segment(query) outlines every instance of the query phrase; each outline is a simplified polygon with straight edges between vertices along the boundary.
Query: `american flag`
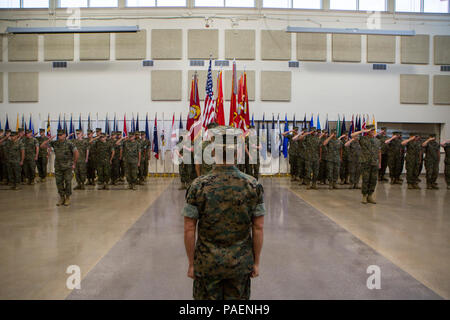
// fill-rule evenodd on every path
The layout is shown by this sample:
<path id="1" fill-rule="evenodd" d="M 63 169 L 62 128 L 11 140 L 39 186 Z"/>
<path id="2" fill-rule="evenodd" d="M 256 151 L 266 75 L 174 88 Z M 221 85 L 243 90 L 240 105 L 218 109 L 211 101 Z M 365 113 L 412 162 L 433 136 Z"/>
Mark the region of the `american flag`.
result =
<path id="1" fill-rule="evenodd" d="M 215 121 L 215 109 L 216 101 L 213 96 L 213 85 L 211 67 L 212 62 L 210 58 L 209 65 L 206 85 L 206 89 L 205 106 L 203 112 L 202 119 L 203 117 L 203 126 L 206 130 L 207 125 Z"/>

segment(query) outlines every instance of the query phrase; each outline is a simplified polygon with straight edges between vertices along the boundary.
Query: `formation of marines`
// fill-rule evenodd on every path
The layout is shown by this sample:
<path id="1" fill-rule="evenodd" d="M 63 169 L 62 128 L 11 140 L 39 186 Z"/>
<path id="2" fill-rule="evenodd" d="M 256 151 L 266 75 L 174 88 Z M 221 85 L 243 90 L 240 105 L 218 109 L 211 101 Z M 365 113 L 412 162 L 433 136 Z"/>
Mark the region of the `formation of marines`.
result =
<path id="1" fill-rule="evenodd" d="M 416 133 L 411 133 L 409 139 L 403 140 L 401 132 L 393 132 L 392 137 L 388 137 L 384 126 L 378 134 L 373 125 L 369 125 L 367 129 L 350 134 L 344 131 L 338 138 L 334 129 L 329 132 L 313 127 L 299 131 L 298 126 L 281 134 L 289 140 L 289 155 L 290 173 L 292 181 L 298 181 L 308 189 L 318 189 L 317 184 L 328 184 L 330 189 L 337 189 L 338 179 L 341 185 L 348 185 L 350 189 L 362 189 L 363 203 L 376 203 L 373 194 L 377 181 L 385 182 L 389 180 L 385 178 L 386 168 L 389 168 L 390 184 L 403 184 L 401 174 L 405 164 L 408 189 L 418 189 L 419 176 L 425 163 L 427 189 L 438 189 L 437 180 L 440 156 L 440 146 L 445 149 L 445 177 L 448 189 L 450 189 L 450 171 L 449 167 L 450 159 L 450 139 L 439 144 L 436 140 L 436 135 L 421 136 Z"/>
<path id="2" fill-rule="evenodd" d="M 76 185 L 73 190 L 84 190 L 86 185 L 98 185 L 98 189 L 107 190 L 110 185 L 115 185 L 127 181 L 129 189 L 136 190 L 136 186 L 145 184 L 148 174 L 148 168 L 151 151 L 151 144 L 144 131 L 131 132 L 124 138 L 121 131 L 115 131 L 108 135 L 97 128 L 95 133 L 88 129 L 86 137 L 82 130 L 76 130 L 74 139 L 69 139 L 64 130 L 59 130 L 56 136 L 47 137 L 44 129 L 40 129 L 37 138 L 33 135 L 32 131 L 19 128 L 17 132 L 6 131 L 0 130 L 0 180 L 3 185 L 8 185 L 14 190 L 19 190 L 21 185 L 34 185 L 36 178 L 36 167 L 38 172 L 38 182 L 46 182 L 48 161 L 51 149 L 55 155 L 55 179 L 60 199 L 56 206 L 69 205 L 72 192 L 72 179 L 75 174 Z"/>

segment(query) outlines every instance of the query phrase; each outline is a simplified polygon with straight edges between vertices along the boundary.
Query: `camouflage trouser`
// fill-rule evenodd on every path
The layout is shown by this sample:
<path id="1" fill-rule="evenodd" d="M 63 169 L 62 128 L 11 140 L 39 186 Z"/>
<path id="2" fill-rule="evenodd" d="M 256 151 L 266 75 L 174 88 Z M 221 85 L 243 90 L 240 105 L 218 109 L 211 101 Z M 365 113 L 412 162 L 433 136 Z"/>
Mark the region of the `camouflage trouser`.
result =
<path id="1" fill-rule="evenodd" d="M 381 168 L 379 170 L 379 177 L 382 178 L 384 177 L 386 170 L 386 169 L 388 165 L 388 154 L 386 153 L 382 153 L 381 158 Z"/>
<path id="2" fill-rule="evenodd" d="M 96 177 L 95 170 L 95 163 L 94 159 L 89 159 L 87 165 L 87 178 L 91 180 L 95 180 L 95 175 Z"/>
<path id="3" fill-rule="evenodd" d="M 117 158 L 113 158 L 112 164 L 111 167 L 111 177 L 112 183 L 114 183 L 120 178 L 120 174 L 121 166 L 120 168 L 121 163 L 119 159 Z"/>
<path id="4" fill-rule="evenodd" d="M 97 165 L 98 184 L 105 184 L 109 183 L 111 174 L 111 166 L 109 162 L 110 161 L 99 161 Z"/>
<path id="5" fill-rule="evenodd" d="M 8 173 L 10 184 L 11 182 L 13 186 L 15 186 L 21 182 L 21 177 L 22 167 L 21 167 L 19 162 L 13 162 L 9 161 L 8 164 Z"/>
<path id="6" fill-rule="evenodd" d="M 338 179 L 340 167 L 340 162 L 337 162 L 327 161 L 327 175 L 328 183 L 336 183 Z"/>
<path id="7" fill-rule="evenodd" d="M 402 166 L 401 163 L 401 157 L 399 156 L 397 157 L 389 157 L 388 160 L 389 174 L 391 178 L 399 178 L 401 171 Z"/>
<path id="8" fill-rule="evenodd" d="M 55 167 L 55 179 L 57 187 L 58 192 L 61 197 L 66 196 L 70 196 L 72 193 L 72 188 L 71 184 L 73 175 L 72 174 L 72 168 L 61 168 Z"/>
<path id="9" fill-rule="evenodd" d="M 339 172 L 339 176 L 341 180 L 342 181 L 346 181 L 348 178 L 349 173 L 348 169 L 349 161 L 347 160 L 343 160 L 340 164 Z"/>
<path id="10" fill-rule="evenodd" d="M 351 184 L 358 184 L 360 179 L 361 173 L 361 166 L 359 161 L 349 161 L 349 180 Z"/>
<path id="11" fill-rule="evenodd" d="M 427 185 L 433 184 L 437 182 L 436 181 L 438 176 L 439 165 L 439 162 L 435 161 L 425 161 L 426 175 Z"/>
<path id="12" fill-rule="evenodd" d="M 7 172 L 6 175 L 4 169 L 5 165 L 5 160 L 4 158 L 0 158 L 0 181 L 2 181 L 6 179 L 7 175 Z"/>
<path id="13" fill-rule="evenodd" d="M 45 179 L 47 176 L 47 169 L 48 159 L 45 155 L 45 157 L 39 157 L 37 161 L 36 162 L 37 167 L 39 176 L 41 179 Z"/>
<path id="14" fill-rule="evenodd" d="M 408 159 L 407 157 L 406 162 L 406 175 L 407 183 L 410 184 L 414 184 L 418 183 L 419 165 L 419 159 Z"/>
<path id="15" fill-rule="evenodd" d="M 147 157 L 144 161 L 144 169 L 143 174 L 144 172 L 144 178 L 147 178 L 149 173 L 149 160 Z"/>
<path id="16" fill-rule="evenodd" d="M 297 177 L 299 176 L 298 163 L 299 162 L 298 159 L 300 157 L 293 155 L 289 155 L 290 173 L 291 177 Z"/>
<path id="17" fill-rule="evenodd" d="M 361 165 L 362 181 L 362 185 L 361 187 L 363 196 L 364 195 L 371 195 L 375 190 L 378 178 L 378 166 L 376 165 L 371 165 L 366 163 L 362 163 Z"/>
<path id="18" fill-rule="evenodd" d="M 25 159 L 23 165 L 24 170 L 25 174 L 25 178 L 31 180 L 29 181 L 34 181 L 35 177 L 36 167 L 36 163 L 34 159 Z"/>
<path id="19" fill-rule="evenodd" d="M 313 183 L 317 181 L 319 168 L 319 161 L 318 159 L 316 160 L 306 160 L 305 163 L 306 172 L 305 173 L 305 177 L 306 183 L 308 183 L 312 180 Z"/>
<path id="20" fill-rule="evenodd" d="M 126 172 L 125 165 L 125 161 L 121 160 L 120 163 L 120 177 L 123 178 L 125 177 Z"/>
<path id="21" fill-rule="evenodd" d="M 445 176 L 445 180 L 447 185 L 450 186 L 450 161 L 448 164 L 446 161 L 445 166 L 444 172 Z"/>
<path id="22" fill-rule="evenodd" d="M 82 160 L 78 160 L 76 165 L 75 172 L 75 177 L 78 184 L 78 185 L 83 184 L 85 183 L 87 176 L 87 166 L 86 162 Z"/>
<path id="23" fill-rule="evenodd" d="M 321 159 L 319 165 L 319 171 L 318 180 L 324 183 L 326 183 L 325 182 L 327 178 L 327 161 L 323 159 Z"/>
<path id="24" fill-rule="evenodd" d="M 300 179 L 304 179 L 306 174 L 306 161 L 305 159 L 301 157 L 297 157 L 297 164 L 298 176 Z"/>
<path id="25" fill-rule="evenodd" d="M 254 178 L 258 180 L 259 178 L 259 172 L 260 164 L 259 162 L 256 164 L 249 164 L 249 175 L 253 176 Z"/>
<path id="26" fill-rule="evenodd" d="M 179 171 L 180 179 L 182 183 L 187 183 L 189 181 L 190 175 L 188 171 L 188 165 L 181 163 L 179 166 Z"/>
<path id="27" fill-rule="evenodd" d="M 148 161 L 144 159 L 142 159 L 140 163 L 140 166 L 138 170 L 139 174 L 137 175 L 139 175 L 139 179 L 140 181 L 144 181 L 145 177 L 146 177 L 145 172 L 145 165 L 146 161 L 148 164 Z"/>
<path id="28" fill-rule="evenodd" d="M 251 283 L 250 276 L 248 275 L 241 278 L 229 279 L 219 279 L 197 278 L 194 280 L 193 287 L 193 298 L 196 300 L 249 300 L 250 296 L 250 289 Z"/>
<path id="29" fill-rule="evenodd" d="M 137 183 L 138 173 L 138 168 L 137 163 L 131 162 L 124 162 L 125 168 L 125 173 L 128 184 L 133 185 Z"/>
<path id="30" fill-rule="evenodd" d="M 10 168 L 9 170 L 10 166 L 9 161 L 5 161 L 3 168 L 4 170 L 4 175 L 3 180 L 5 180 L 9 183 L 12 182 L 10 174 Z"/>

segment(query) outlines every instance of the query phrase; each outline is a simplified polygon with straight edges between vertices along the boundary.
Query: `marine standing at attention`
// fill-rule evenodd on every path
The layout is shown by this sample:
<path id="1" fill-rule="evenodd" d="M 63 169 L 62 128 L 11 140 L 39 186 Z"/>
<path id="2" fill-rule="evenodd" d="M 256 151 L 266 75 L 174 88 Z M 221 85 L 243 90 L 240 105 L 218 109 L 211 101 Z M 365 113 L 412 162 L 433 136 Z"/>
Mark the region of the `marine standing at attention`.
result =
<path id="1" fill-rule="evenodd" d="M 212 129 L 216 138 L 214 143 L 216 164 L 211 172 L 194 180 L 187 190 L 186 197 L 186 204 L 183 210 L 184 222 L 184 234 L 185 246 L 189 263 L 187 275 L 194 280 L 193 287 L 193 297 L 197 300 L 242 300 L 250 298 L 251 277 L 257 277 L 259 273 L 259 263 L 263 240 L 263 227 L 265 211 L 263 196 L 263 188 L 256 179 L 238 170 L 234 163 L 226 163 L 226 157 L 227 149 L 235 155 L 236 143 L 227 145 L 225 135 L 232 136 L 236 140 L 241 133 L 240 129 L 222 126 Z M 196 241 L 196 232 L 198 236 Z"/>
<path id="2" fill-rule="evenodd" d="M 362 133 L 368 133 L 364 136 L 360 136 L 359 141 L 361 148 L 361 153 L 360 157 L 362 178 L 362 186 L 361 186 L 363 198 L 361 203 L 365 204 L 369 203 L 376 204 L 375 200 L 372 196 L 376 186 L 378 178 L 378 173 L 381 163 L 381 152 L 380 141 L 375 138 L 376 131 L 374 125 L 368 125 L 367 129 L 356 132 L 351 135 L 353 139 Z"/>

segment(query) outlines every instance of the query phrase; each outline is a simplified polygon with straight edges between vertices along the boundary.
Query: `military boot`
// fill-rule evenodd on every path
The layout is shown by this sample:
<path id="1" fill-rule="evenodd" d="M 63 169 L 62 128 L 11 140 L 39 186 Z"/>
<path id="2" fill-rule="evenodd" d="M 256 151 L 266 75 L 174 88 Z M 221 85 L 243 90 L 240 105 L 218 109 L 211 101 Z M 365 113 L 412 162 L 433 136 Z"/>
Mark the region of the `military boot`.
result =
<path id="1" fill-rule="evenodd" d="M 56 205 L 56 206 L 60 206 L 64 205 L 65 201 L 65 197 L 64 196 L 60 196 L 60 200 L 59 201 Z"/>
<path id="2" fill-rule="evenodd" d="M 81 185 L 79 184 L 72 189 L 74 190 L 81 190 Z"/>
<path id="3" fill-rule="evenodd" d="M 416 184 L 413 184 L 413 189 L 420 189 L 418 190 L 422 189 L 418 186 L 417 182 Z"/>
<path id="4" fill-rule="evenodd" d="M 368 196 L 363 194 L 361 203 L 365 204 L 369 203 L 367 201 Z"/>
<path id="5" fill-rule="evenodd" d="M 432 186 L 432 189 L 438 190 L 436 189 L 440 189 L 439 188 L 437 184 L 432 184 L 431 188 Z"/>
<path id="6" fill-rule="evenodd" d="M 136 185 L 133 184 L 132 186 L 132 190 L 137 190 Z"/>
<path id="7" fill-rule="evenodd" d="M 330 190 L 333 189 L 333 183 L 331 182 L 329 182 L 329 188 Z"/>
<path id="8" fill-rule="evenodd" d="M 69 206 L 70 204 L 70 196 L 67 196 L 65 197 L 64 206 Z"/>
<path id="9" fill-rule="evenodd" d="M 308 184 L 306 188 L 307 190 L 311 190 L 312 188 L 312 184 Z"/>
<path id="10" fill-rule="evenodd" d="M 315 182 L 313 182 L 311 188 L 311 189 L 315 190 L 319 189 L 317 187 L 317 183 Z"/>
<path id="11" fill-rule="evenodd" d="M 102 189 L 106 190 L 109 190 L 109 188 L 108 184 L 104 184 L 104 188 Z"/>
<path id="12" fill-rule="evenodd" d="M 333 182 L 333 186 L 332 184 L 333 188 L 334 189 L 338 189 L 337 184 L 336 186 L 336 182 Z"/>
<path id="13" fill-rule="evenodd" d="M 412 184 L 408 184 L 408 189 L 414 189 L 414 185 Z"/>
<path id="14" fill-rule="evenodd" d="M 394 184 L 396 179 L 395 178 L 391 178 L 390 183 L 392 186 Z"/>
<path id="15" fill-rule="evenodd" d="M 427 184 L 427 189 L 431 190 L 432 189 L 433 189 L 431 184 Z"/>
<path id="16" fill-rule="evenodd" d="M 367 196 L 367 202 L 369 203 L 376 204 L 376 202 L 372 196 L 372 194 L 371 194 Z"/>
<path id="17" fill-rule="evenodd" d="M 80 188 L 80 190 L 85 190 L 85 184 L 83 183 L 81 183 Z"/>

